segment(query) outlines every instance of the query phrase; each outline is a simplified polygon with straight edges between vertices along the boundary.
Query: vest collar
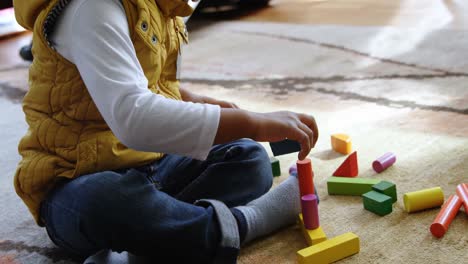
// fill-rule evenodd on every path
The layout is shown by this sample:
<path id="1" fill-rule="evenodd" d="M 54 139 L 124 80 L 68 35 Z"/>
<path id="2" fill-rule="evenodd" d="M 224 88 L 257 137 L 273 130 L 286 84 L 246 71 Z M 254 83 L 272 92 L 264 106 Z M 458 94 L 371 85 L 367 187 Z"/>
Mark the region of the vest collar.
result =
<path id="1" fill-rule="evenodd" d="M 41 10 L 45 8 L 50 2 L 60 2 L 57 0 L 15 0 L 14 3 L 16 18 L 20 25 L 28 29 L 32 29 L 37 17 Z M 183 17 L 191 15 L 193 11 L 193 9 L 188 3 L 189 0 L 148 0 L 151 1 L 155 1 L 158 6 L 165 16 L 170 17 L 180 16 Z M 147 0 L 129 0 L 135 3 L 139 1 L 149 1 Z"/>
<path id="2" fill-rule="evenodd" d="M 193 8 L 187 2 L 192 0 L 154 0 L 160 9 L 163 14 L 168 17 L 173 17 L 178 16 L 185 17 L 191 15 L 193 12 Z"/>
<path id="3" fill-rule="evenodd" d="M 15 0 L 13 2 L 16 19 L 20 25 L 27 29 L 32 30 L 37 17 L 41 10 L 45 8 L 50 1 L 51 0 Z"/>

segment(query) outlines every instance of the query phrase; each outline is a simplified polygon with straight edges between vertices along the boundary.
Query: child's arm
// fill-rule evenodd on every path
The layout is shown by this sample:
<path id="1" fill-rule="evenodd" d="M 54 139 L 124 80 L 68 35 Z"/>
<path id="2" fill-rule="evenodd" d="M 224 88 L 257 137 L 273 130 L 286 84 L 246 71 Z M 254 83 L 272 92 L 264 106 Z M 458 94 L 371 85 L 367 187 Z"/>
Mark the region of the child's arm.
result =
<path id="1" fill-rule="evenodd" d="M 182 97 L 183 101 L 189 102 L 200 103 L 204 103 L 209 104 L 218 105 L 223 108 L 239 108 L 237 105 L 231 102 L 219 100 L 209 97 L 193 93 L 186 89 L 180 86 L 179 90 Z"/>
<path id="2" fill-rule="evenodd" d="M 250 138 L 257 141 L 270 142 L 279 141 L 286 138 L 298 141 L 302 147 L 298 157 L 302 160 L 307 156 L 316 143 L 318 138 L 318 129 L 314 117 L 308 115 L 286 111 L 266 113 L 259 113 L 251 112 L 239 109 L 231 109 L 223 108 L 221 111 L 221 116 L 215 140 L 215 144 L 227 142 L 240 138 Z"/>
<path id="3" fill-rule="evenodd" d="M 315 145 L 318 138 L 318 129 L 315 120 L 312 116 L 290 112 L 257 113 L 239 109 L 235 104 L 196 94 L 191 92 L 186 89 L 181 87 L 180 92 L 184 101 L 188 101 L 198 103 L 214 104 L 222 107 L 221 112 L 220 120 L 214 143 L 218 144 L 227 142 L 241 138 L 250 138 L 259 141 L 272 142 L 282 140 L 286 138 L 298 141 L 301 146 L 301 150 L 299 154 L 299 159 L 304 159 Z"/>
<path id="4" fill-rule="evenodd" d="M 241 138 L 250 138 L 259 141 L 264 141 L 268 142 L 279 141 L 287 138 L 298 141 L 301 146 L 301 151 L 299 154 L 299 159 L 304 159 L 315 145 L 318 138 L 318 130 L 315 120 L 312 116 L 290 112 L 256 113 L 239 109 L 235 104 L 196 94 L 191 92 L 186 89 L 181 87 L 180 92 L 184 101 L 188 101 L 198 103 L 214 104 L 222 107 L 221 112 L 220 121 L 214 143 L 218 144 L 227 142 Z"/>
<path id="5" fill-rule="evenodd" d="M 202 159 L 206 158 L 213 144 L 227 142 L 235 139 L 248 137 L 258 141 L 277 141 L 287 137 L 301 142 L 302 150 L 299 157 L 304 158 L 317 139 L 317 130 L 312 117 L 286 112 L 261 114 L 238 109 L 232 104 L 205 97 L 201 97 L 181 91 L 186 101 L 200 101 L 204 104 L 195 104 L 168 99 L 148 91 L 148 82 L 140 65 L 131 41 L 128 24 L 124 9 L 119 0 L 101 1 L 71 2 L 63 14 L 65 18 L 53 35 L 55 45 L 60 54 L 76 65 L 87 88 L 100 113 L 116 137 L 128 147 L 141 151 L 171 153 Z M 214 105 L 219 105 L 226 108 L 220 108 Z"/>

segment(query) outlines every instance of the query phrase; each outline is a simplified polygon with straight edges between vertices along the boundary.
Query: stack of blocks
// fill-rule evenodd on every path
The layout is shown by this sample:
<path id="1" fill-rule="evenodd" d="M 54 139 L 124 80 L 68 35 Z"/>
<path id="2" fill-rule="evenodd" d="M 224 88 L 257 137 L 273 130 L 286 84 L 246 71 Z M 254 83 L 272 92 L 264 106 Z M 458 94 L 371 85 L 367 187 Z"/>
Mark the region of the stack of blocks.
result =
<path id="1" fill-rule="evenodd" d="M 299 215 L 299 221 L 305 238 L 309 247 L 298 251 L 297 253 L 298 263 L 302 264 L 329 263 L 334 262 L 354 254 L 358 253 L 360 249 L 358 236 L 352 233 L 347 233 L 328 240 L 319 223 L 317 197 L 314 193 L 313 182 L 313 173 L 310 159 L 296 162 L 301 196 L 302 214 Z"/>

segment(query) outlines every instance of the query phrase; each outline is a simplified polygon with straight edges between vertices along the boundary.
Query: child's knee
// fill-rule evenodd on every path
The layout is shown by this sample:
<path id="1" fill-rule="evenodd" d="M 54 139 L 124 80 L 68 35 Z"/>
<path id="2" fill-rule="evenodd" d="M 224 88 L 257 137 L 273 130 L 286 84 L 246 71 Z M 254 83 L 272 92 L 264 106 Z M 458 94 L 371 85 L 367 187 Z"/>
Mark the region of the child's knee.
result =
<path id="1" fill-rule="evenodd" d="M 267 192 L 271 188 L 273 181 L 273 176 L 270 161 L 268 154 L 262 145 L 257 142 L 249 140 L 251 141 L 245 143 L 248 147 L 248 155 L 247 159 L 251 162 L 252 170 L 250 174 L 251 180 L 258 194 L 261 195 Z"/>
<path id="2" fill-rule="evenodd" d="M 269 191 L 272 186 L 273 182 L 273 177 L 271 173 L 272 172 L 267 171 L 263 168 L 260 169 L 250 174 L 250 183 L 255 193 L 259 196 Z"/>

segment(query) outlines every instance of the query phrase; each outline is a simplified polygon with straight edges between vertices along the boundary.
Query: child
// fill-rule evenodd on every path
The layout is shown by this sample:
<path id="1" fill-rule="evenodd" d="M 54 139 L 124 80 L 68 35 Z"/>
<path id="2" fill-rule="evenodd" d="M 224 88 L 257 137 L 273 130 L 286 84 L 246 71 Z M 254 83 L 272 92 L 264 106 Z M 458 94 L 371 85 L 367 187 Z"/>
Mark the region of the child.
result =
<path id="1" fill-rule="evenodd" d="M 20 24 L 33 31 L 33 47 L 34 59 L 30 69 L 30 89 L 22 104 L 30 128 L 18 146 L 22 157 L 15 178 L 16 191 L 26 204 L 39 225 L 44 226 L 54 243 L 72 253 L 85 257 L 103 249 L 129 252 L 162 261 L 170 259 L 179 263 L 235 262 L 241 244 L 270 233 L 283 226 L 293 223 L 299 211 L 299 195 L 296 177 L 292 176 L 271 191 L 272 173 L 267 153 L 256 141 L 277 141 L 286 138 L 297 140 L 301 145 L 299 159 L 305 158 L 317 141 L 318 131 L 313 116 L 289 112 L 255 113 L 240 109 L 234 104 L 195 94 L 179 87 L 178 76 L 181 43 L 187 42 L 187 34 L 180 16 L 189 16 L 193 9 L 183 0 L 15 0 L 15 13 Z"/>

